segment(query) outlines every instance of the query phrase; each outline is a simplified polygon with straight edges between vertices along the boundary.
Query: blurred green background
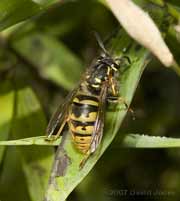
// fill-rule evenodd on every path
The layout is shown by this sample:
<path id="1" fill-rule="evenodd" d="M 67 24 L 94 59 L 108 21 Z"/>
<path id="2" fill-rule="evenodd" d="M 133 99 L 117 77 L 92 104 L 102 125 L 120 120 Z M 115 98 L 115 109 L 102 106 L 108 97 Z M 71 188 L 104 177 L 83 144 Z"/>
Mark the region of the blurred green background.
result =
<path id="1" fill-rule="evenodd" d="M 99 48 L 92 32 L 97 31 L 106 42 L 120 27 L 118 22 L 108 9 L 99 1 L 85 1 L 81 0 L 58 3 L 51 7 L 31 18 L 2 32 L 0 36 L 0 140 L 23 138 L 33 136 L 44 135 L 47 122 L 55 109 L 63 100 L 65 95 L 75 86 L 81 74 L 98 54 Z M 85 201 L 96 200 L 101 201 L 132 200 L 142 198 L 146 200 L 167 200 L 176 201 L 180 200 L 180 149 L 124 149 L 119 146 L 119 135 L 116 138 L 92 171 L 67 199 L 71 201 L 81 200 Z M 151 60 L 144 72 L 140 81 L 131 106 L 135 112 L 136 120 L 133 121 L 131 115 L 127 115 L 120 130 L 121 133 L 136 133 L 156 136 L 179 137 L 180 131 L 180 79 L 175 72 L 162 66 L 152 55 Z M 10 148 L 0 147 L 0 201 L 29 201 L 35 199 L 29 192 L 42 193 L 33 188 L 34 183 L 42 181 L 36 181 L 35 176 L 39 175 L 48 178 L 54 152 L 53 148 L 41 147 L 33 147 L 31 153 L 28 148 Z M 180 62 L 180 47 L 177 38 L 170 30 L 166 30 L 167 34 L 165 39 L 176 58 L 177 62 Z M 32 180 L 27 181 L 25 177 L 32 177 L 31 172 L 35 165 L 33 159 L 37 157 L 38 163 L 37 170 Z M 169 0 L 168 3 L 180 13 L 180 4 L 178 0 Z M 149 9 L 154 9 L 153 1 L 149 1 Z M 19 12 L 28 10 L 28 6 Z M 46 164 L 50 165 L 42 171 Z M 43 187 L 47 182 L 43 181 Z M 167 18 L 170 16 L 167 11 Z M 23 153 L 27 153 L 25 158 Z"/>

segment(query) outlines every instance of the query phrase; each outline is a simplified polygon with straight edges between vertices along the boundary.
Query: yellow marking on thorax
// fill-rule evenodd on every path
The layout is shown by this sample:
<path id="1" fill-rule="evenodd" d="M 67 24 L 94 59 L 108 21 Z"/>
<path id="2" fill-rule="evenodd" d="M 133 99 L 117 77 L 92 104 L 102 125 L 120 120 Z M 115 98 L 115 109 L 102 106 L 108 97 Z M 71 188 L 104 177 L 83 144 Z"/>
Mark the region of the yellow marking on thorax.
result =
<path id="1" fill-rule="evenodd" d="M 92 134 L 94 130 L 94 126 L 84 126 L 86 127 L 80 126 L 76 126 L 78 127 L 74 126 L 70 121 L 69 127 L 70 126 L 71 131 L 77 133 L 82 134 L 86 134 L 84 135 L 88 134 Z"/>
<path id="2" fill-rule="evenodd" d="M 98 106 L 100 104 L 98 102 L 91 100 L 87 100 L 89 99 L 80 101 L 80 103 L 87 104 L 87 105 L 91 105 Z"/>
<path id="3" fill-rule="evenodd" d="M 76 96 L 73 100 L 73 102 L 79 103 L 79 100 Z"/>
<path id="4" fill-rule="evenodd" d="M 87 99 L 86 100 L 82 100 L 80 101 L 76 96 L 73 100 L 73 102 L 78 103 L 80 103 L 90 105 L 98 106 L 100 104 L 96 101 Z"/>
<path id="5" fill-rule="evenodd" d="M 91 112 L 87 115 L 90 115 L 88 117 L 82 114 L 81 116 L 77 117 L 73 114 L 75 113 L 71 113 L 70 115 L 70 119 L 82 122 L 84 121 L 87 122 L 91 122 L 95 121 L 97 116 L 97 112 Z"/>
<path id="6" fill-rule="evenodd" d="M 101 79 L 97 78 L 95 78 L 95 80 L 97 83 L 101 83 Z"/>
<path id="7" fill-rule="evenodd" d="M 100 86 L 98 83 L 97 85 L 95 84 L 90 85 L 95 88 L 99 88 Z"/>

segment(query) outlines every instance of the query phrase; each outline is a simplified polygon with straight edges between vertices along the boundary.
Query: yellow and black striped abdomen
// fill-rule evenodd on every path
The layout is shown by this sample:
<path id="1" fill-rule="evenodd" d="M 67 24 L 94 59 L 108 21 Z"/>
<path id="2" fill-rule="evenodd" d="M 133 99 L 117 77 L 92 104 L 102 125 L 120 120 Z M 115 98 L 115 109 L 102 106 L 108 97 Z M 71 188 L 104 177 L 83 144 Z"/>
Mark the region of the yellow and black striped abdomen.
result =
<path id="1" fill-rule="evenodd" d="M 80 152 L 85 153 L 90 149 L 91 142 L 94 129 L 95 121 L 96 121 L 99 104 L 98 98 L 91 96 L 80 94 L 78 94 L 73 100 L 73 101 L 70 112 L 70 119 L 68 124 L 72 134 L 73 140 L 74 143 L 76 147 Z"/>

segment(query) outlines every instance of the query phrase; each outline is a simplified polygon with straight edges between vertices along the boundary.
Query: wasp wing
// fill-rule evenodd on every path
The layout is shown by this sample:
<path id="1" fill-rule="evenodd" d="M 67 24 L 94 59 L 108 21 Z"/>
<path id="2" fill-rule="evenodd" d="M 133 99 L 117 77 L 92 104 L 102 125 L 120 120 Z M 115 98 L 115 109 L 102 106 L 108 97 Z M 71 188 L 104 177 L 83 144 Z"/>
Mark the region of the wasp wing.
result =
<path id="1" fill-rule="evenodd" d="M 67 96 L 64 101 L 64 103 L 59 106 L 56 111 L 51 118 L 47 127 L 46 132 L 48 136 L 56 135 L 56 134 L 60 128 L 61 126 L 66 120 L 68 116 L 68 110 L 70 103 L 71 105 L 72 100 L 75 95 L 77 91 L 77 87 L 76 89 L 72 90 Z"/>
<path id="2" fill-rule="evenodd" d="M 104 82 L 102 88 L 101 87 L 101 92 L 99 98 L 99 107 L 97 117 L 95 122 L 94 131 L 92 137 L 91 145 L 90 150 L 91 153 L 93 153 L 97 148 L 101 141 L 103 133 L 104 127 L 105 112 L 106 104 L 106 100 L 108 88 L 108 83 L 106 82 Z"/>
<path id="3" fill-rule="evenodd" d="M 47 127 L 46 132 L 47 136 L 57 135 L 55 134 L 58 133 L 59 130 L 62 124 L 64 127 L 66 122 L 68 117 L 69 107 L 72 102 L 73 99 L 81 85 L 83 81 L 84 82 L 86 78 L 91 72 L 91 68 L 88 68 L 84 74 L 81 78 L 76 88 L 71 91 L 67 96 L 64 101 L 64 103 L 59 106 L 56 111 L 51 118 Z"/>

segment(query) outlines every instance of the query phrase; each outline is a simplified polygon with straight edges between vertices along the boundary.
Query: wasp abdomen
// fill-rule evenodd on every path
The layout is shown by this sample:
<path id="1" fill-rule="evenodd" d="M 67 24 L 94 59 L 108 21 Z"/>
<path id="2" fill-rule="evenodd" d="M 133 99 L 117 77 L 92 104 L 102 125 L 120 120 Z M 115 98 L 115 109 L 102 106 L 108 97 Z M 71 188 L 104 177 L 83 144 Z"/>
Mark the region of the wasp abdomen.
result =
<path id="1" fill-rule="evenodd" d="M 99 104 L 99 101 L 97 97 L 80 94 L 73 99 L 72 105 L 70 110 L 70 114 L 69 127 L 71 131 L 72 135 L 73 141 L 76 147 L 80 152 L 85 153 L 89 150 L 91 145 L 92 139 L 92 135 L 94 131 L 95 121 L 96 121 Z"/>

